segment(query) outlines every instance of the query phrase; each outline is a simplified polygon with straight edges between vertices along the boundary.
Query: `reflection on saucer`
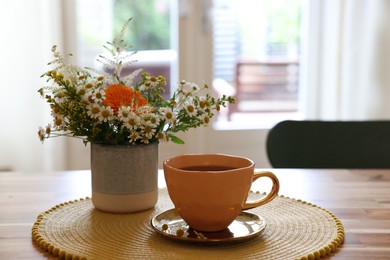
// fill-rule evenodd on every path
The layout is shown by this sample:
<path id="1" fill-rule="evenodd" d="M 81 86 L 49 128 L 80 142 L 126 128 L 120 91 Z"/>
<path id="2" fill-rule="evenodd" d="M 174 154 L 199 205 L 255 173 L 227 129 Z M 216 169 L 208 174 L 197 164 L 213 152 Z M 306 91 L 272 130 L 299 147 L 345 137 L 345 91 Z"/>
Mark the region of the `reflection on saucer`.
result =
<path id="1" fill-rule="evenodd" d="M 259 235 L 265 228 L 266 224 L 263 218 L 255 214 L 247 212 L 241 212 L 237 218 L 232 223 L 229 227 L 224 230 L 216 232 L 200 232 L 188 227 L 187 223 L 179 216 L 175 209 L 170 209 L 155 216 L 151 221 L 151 225 L 156 232 L 166 237 L 177 240 L 204 243 L 223 243 L 241 241 L 246 241 Z"/>
<path id="2" fill-rule="evenodd" d="M 229 228 L 224 229 L 224 230 L 216 232 L 199 232 L 191 228 L 189 228 L 187 232 L 188 232 L 188 234 L 187 238 L 194 239 L 210 239 L 215 240 L 215 239 L 219 240 L 224 239 L 229 239 L 234 238 L 234 233 L 231 232 Z"/>

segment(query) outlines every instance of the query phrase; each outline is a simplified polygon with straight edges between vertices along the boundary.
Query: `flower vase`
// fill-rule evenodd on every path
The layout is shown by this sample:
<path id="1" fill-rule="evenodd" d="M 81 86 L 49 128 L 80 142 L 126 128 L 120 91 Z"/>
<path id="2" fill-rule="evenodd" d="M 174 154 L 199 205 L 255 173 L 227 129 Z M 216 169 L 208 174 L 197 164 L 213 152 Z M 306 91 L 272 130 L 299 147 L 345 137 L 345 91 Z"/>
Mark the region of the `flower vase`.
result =
<path id="1" fill-rule="evenodd" d="M 157 202 L 158 196 L 158 187 L 157 183 L 158 175 L 158 143 L 154 143 L 146 145 L 104 145 L 91 143 L 91 162 L 92 184 L 92 202 L 95 208 L 108 212 L 117 213 L 125 213 L 136 212 L 146 210 L 154 207 Z"/>

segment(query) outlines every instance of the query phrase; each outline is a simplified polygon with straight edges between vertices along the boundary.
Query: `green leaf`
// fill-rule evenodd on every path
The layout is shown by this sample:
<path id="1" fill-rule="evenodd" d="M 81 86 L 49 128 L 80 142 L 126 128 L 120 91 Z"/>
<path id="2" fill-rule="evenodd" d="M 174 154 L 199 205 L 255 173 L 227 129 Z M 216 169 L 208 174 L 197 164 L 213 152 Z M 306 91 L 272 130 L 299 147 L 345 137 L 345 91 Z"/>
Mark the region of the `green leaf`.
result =
<path id="1" fill-rule="evenodd" d="M 171 139 L 171 141 L 177 144 L 184 144 L 185 142 L 183 140 L 176 136 L 172 134 L 169 134 L 169 136 Z"/>

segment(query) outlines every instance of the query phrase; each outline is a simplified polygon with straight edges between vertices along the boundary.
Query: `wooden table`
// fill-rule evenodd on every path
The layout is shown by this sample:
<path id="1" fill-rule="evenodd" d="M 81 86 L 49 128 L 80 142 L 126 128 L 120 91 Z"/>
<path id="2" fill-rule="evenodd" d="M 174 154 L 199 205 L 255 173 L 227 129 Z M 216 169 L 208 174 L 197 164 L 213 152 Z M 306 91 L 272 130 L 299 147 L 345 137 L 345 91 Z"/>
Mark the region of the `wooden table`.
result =
<path id="1" fill-rule="evenodd" d="M 330 210 L 343 222 L 345 230 L 345 240 L 343 246 L 329 259 L 390 259 L 390 170 L 325 170 L 275 169 L 273 170 L 280 180 L 281 184 L 280 194 L 291 197 L 308 201 Z M 31 228 L 38 214 L 62 202 L 89 196 L 91 192 L 90 171 L 71 171 L 69 172 L 36 173 L 0 172 L 0 259 L 57 259 L 44 252 L 31 241 Z M 159 187 L 165 187 L 161 171 L 160 172 Z M 260 181 L 259 185 L 269 185 Z"/>

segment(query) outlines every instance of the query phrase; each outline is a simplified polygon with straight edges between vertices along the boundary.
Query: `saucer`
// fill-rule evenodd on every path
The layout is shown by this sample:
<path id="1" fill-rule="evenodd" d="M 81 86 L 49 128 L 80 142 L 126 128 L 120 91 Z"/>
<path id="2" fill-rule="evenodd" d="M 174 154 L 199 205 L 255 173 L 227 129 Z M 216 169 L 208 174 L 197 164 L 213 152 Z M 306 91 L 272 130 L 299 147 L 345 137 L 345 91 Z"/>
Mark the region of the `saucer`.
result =
<path id="1" fill-rule="evenodd" d="M 159 214 L 151 219 L 151 225 L 156 232 L 168 238 L 176 240 L 200 243 L 224 243 L 241 241 L 245 241 L 253 238 L 259 235 L 265 228 L 266 224 L 263 218 L 255 214 L 247 212 L 241 212 L 235 220 L 224 230 L 216 232 L 199 232 L 189 227 L 187 223 L 181 218 L 175 209 L 170 209 Z"/>

